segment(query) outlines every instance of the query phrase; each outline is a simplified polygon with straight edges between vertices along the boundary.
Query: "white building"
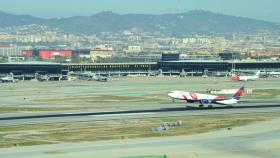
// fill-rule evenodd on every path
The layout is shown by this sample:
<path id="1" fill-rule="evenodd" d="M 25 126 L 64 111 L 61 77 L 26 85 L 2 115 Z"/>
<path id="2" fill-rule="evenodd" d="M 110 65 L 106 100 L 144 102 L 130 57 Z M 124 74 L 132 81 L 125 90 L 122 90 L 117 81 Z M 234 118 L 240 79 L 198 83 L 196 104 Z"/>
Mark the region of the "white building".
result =
<path id="1" fill-rule="evenodd" d="M 125 51 L 125 52 L 130 53 L 136 53 L 143 52 L 143 47 L 142 46 L 130 45 L 132 46 L 128 46 L 126 50 Z"/>

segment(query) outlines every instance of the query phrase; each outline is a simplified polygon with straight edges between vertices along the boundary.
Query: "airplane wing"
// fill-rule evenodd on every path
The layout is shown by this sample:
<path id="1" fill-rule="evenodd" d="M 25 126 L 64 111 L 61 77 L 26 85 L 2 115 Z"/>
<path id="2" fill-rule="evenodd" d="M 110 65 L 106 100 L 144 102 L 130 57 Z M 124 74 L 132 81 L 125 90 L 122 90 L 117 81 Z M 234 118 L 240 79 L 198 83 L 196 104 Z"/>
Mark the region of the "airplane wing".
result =
<path id="1" fill-rule="evenodd" d="M 216 103 L 224 105 L 230 105 L 235 104 L 239 101 L 235 99 L 228 99 L 226 100 L 216 101 Z"/>

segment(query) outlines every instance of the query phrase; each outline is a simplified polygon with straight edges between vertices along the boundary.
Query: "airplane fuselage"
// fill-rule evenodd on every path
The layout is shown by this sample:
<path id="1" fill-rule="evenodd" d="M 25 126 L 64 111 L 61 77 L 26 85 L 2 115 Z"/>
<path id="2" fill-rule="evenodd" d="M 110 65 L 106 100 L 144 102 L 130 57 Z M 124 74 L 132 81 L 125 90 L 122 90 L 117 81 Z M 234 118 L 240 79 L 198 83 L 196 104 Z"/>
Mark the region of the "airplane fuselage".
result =
<path id="1" fill-rule="evenodd" d="M 236 104 L 239 100 L 242 95 L 243 95 L 244 91 L 244 87 L 241 87 L 234 95 L 233 97 L 229 98 L 228 98 L 224 96 L 220 96 L 205 94 L 192 92 L 180 91 L 172 91 L 168 93 L 168 96 L 172 98 L 172 99 L 185 100 L 186 102 L 193 103 L 197 102 L 200 103 L 200 106 L 203 106 L 203 104 L 216 104 L 229 105 Z"/>

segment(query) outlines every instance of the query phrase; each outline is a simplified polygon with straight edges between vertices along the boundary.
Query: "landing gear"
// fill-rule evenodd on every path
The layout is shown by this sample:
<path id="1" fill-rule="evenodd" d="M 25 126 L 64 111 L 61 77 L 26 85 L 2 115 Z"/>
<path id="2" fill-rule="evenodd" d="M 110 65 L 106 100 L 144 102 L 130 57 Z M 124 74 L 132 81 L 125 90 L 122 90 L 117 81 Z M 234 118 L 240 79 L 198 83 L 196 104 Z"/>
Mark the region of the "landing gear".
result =
<path id="1" fill-rule="evenodd" d="M 199 108 L 200 108 L 204 107 L 203 103 L 200 101 L 200 103 Z"/>
<path id="2" fill-rule="evenodd" d="M 208 108 L 213 108 L 213 105 L 208 105 Z"/>

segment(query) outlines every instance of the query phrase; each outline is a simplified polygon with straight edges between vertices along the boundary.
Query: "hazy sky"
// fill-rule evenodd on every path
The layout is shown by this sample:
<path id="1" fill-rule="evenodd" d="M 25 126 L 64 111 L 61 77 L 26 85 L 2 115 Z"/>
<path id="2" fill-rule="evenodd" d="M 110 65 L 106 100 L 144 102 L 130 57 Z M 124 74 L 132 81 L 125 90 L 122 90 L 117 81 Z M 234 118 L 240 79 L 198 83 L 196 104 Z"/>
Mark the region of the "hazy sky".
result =
<path id="1" fill-rule="evenodd" d="M 196 9 L 200 9 L 212 11 L 225 14 L 232 15 L 248 17 L 270 21 L 272 21 L 280 23 L 280 0 L 0 0 L 0 10 L 11 13 L 20 14 L 28 14 L 41 17 L 66 17 L 78 15 L 91 15 L 98 12 L 103 11 L 111 11 L 122 14 L 127 13 L 150 13 L 154 14 L 169 13 L 183 12 Z"/>

